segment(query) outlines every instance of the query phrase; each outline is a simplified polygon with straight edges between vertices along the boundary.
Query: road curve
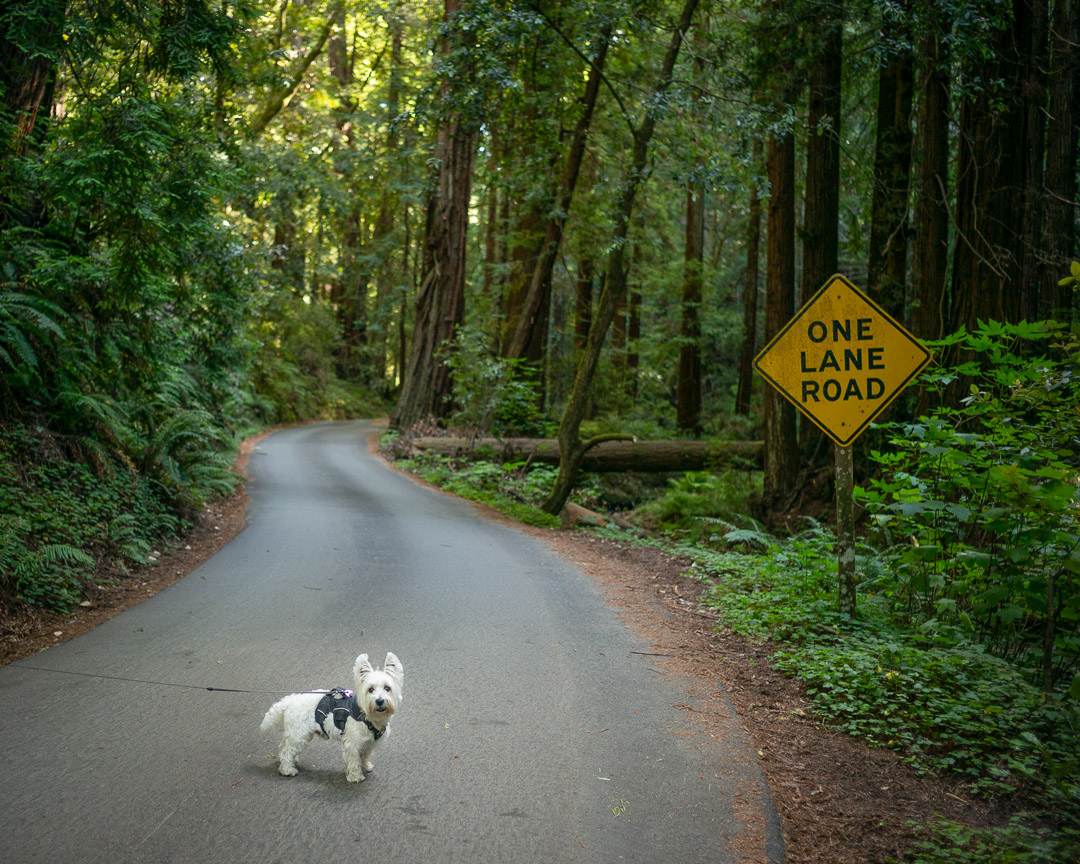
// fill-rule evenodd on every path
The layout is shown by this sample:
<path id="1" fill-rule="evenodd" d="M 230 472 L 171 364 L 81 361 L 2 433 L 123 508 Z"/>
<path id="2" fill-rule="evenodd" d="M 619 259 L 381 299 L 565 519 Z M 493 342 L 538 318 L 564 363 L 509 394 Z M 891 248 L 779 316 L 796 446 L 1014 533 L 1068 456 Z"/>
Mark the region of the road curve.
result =
<path id="1" fill-rule="evenodd" d="M 452 862 L 733 862 L 777 860 L 781 853 L 750 744 L 734 722 L 722 741 L 694 733 L 683 708 L 692 701 L 677 682 L 657 673 L 647 648 L 616 616 L 590 578 L 524 533 L 485 518 L 471 505 L 416 484 L 367 454 L 368 422 L 318 424 L 279 432 L 259 443 L 250 462 L 248 526 L 225 548 L 175 585 L 78 638 L 0 669 L 0 747 L 5 781 L 0 788 L 0 862 L 56 862 L 389 862 L 441 864 Z M 300 758 L 300 775 L 284 779 L 275 772 L 274 739 L 256 730 L 275 694 L 210 692 L 207 687 L 276 692 L 348 684 L 354 656 L 367 651 L 378 664 L 391 649 L 405 667 L 405 699 L 390 736 L 375 752 L 375 771 L 362 784 L 347 783 L 338 747 L 315 741 Z"/>

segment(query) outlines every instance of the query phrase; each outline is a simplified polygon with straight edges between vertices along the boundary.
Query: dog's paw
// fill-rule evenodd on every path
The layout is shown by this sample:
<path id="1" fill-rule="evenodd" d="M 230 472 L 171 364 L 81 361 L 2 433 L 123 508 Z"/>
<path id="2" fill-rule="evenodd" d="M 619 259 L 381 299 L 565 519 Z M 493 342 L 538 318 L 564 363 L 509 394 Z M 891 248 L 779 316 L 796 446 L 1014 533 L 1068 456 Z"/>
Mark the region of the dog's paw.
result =
<path id="1" fill-rule="evenodd" d="M 299 773 L 298 770 L 295 766 L 287 766 L 281 765 L 278 770 L 282 776 L 295 776 Z"/>
<path id="2" fill-rule="evenodd" d="M 371 772 L 374 770 L 374 766 L 371 761 L 367 761 L 362 765 L 364 772 Z"/>
<path id="3" fill-rule="evenodd" d="M 346 776 L 347 781 L 352 782 L 362 782 L 366 779 L 362 771 L 357 774 L 347 773 Z"/>

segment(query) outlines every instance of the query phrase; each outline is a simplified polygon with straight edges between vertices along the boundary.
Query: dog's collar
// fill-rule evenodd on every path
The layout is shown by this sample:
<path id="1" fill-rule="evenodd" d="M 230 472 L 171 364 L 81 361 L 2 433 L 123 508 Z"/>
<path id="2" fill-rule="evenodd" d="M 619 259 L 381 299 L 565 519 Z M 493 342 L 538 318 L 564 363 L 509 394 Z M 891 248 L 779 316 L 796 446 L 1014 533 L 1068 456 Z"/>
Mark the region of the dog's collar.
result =
<path id="1" fill-rule="evenodd" d="M 366 725 L 371 732 L 375 740 L 377 740 L 385 733 L 385 728 L 381 730 L 376 727 L 367 717 L 362 710 L 360 710 L 358 719 Z"/>

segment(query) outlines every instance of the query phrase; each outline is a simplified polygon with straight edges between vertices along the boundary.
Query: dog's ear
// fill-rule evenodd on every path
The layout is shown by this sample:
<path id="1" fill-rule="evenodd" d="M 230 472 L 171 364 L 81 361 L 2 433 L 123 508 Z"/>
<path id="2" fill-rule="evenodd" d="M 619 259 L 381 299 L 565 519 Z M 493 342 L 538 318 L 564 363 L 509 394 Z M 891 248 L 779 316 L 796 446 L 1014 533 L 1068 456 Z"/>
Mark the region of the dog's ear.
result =
<path id="1" fill-rule="evenodd" d="M 393 677 L 400 687 L 403 682 L 403 665 L 397 656 L 392 652 L 388 652 L 384 661 L 383 670 L 392 677 Z"/>
<path id="2" fill-rule="evenodd" d="M 361 678 L 374 671 L 367 654 L 363 653 L 356 658 L 354 665 L 354 678 L 358 680 Z"/>

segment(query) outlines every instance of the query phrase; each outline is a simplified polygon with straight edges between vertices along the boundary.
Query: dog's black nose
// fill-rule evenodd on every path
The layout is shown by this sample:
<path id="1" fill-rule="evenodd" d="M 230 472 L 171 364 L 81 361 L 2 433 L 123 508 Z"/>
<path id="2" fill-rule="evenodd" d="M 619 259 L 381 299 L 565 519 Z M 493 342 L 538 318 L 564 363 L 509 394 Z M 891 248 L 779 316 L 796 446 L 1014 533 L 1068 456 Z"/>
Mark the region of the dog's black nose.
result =
<path id="1" fill-rule="evenodd" d="M 382 698 L 377 698 L 375 701 L 376 706 L 380 708 L 384 707 L 386 701 Z"/>

